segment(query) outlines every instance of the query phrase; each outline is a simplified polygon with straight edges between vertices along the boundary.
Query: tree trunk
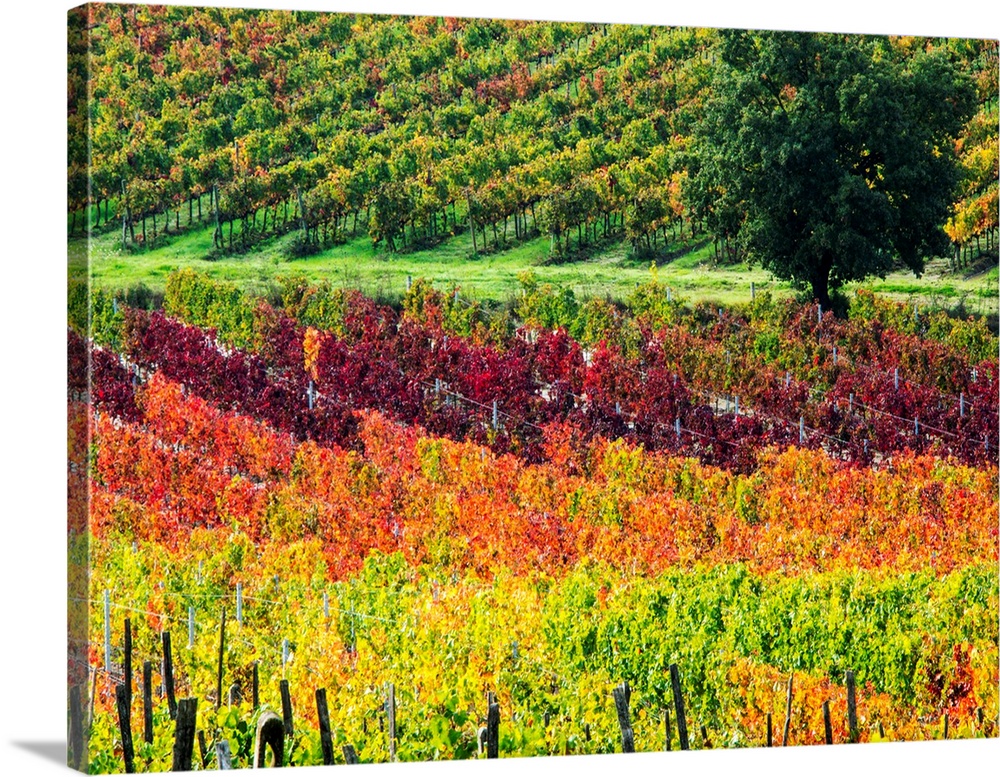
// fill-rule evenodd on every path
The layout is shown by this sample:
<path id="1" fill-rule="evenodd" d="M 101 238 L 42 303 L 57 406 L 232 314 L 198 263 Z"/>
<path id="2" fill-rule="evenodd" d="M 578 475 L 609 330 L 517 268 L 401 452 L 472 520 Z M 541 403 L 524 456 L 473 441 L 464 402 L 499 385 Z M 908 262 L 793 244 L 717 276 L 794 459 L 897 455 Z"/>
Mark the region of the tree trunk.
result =
<path id="1" fill-rule="evenodd" d="M 814 300 L 820 304 L 824 310 L 828 310 L 832 308 L 829 292 L 829 277 L 833 262 L 832 256 L 825 254 L 820 260 L 816 267 L 810 282 L 812 293 Z"/>

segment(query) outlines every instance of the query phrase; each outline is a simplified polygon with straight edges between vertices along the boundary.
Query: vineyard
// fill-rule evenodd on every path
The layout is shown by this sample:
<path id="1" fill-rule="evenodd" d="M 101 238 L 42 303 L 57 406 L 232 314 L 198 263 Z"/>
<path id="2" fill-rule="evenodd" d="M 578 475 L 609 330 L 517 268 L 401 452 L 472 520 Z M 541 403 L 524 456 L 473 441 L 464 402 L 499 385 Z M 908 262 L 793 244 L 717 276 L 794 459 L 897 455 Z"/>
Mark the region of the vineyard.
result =
<path id="1" fill-rule="evenodd" d="M 684 238 L 712 242 L 715 257 L 726 263 L 741 258 L 729 214 L 715 208 L 715 194 L 697 179 L 693 132 L 709 94 L 719 46 L 719 31 L 648 26 L 177 8 L 90 5 L 87 15 L 70 16 L 71 29 L 88 31 L 70 51 L 69 235 L 116 232 L 124 255 L 163 246 L 192 231 L 209 230 L 211 258 L 240 255 L 287 235 L 286 256 L 308 255 L 361 235 L 391 255 L 460 238 L 469 257 L 490 254 L 542 235 L 550 257 L 565 259 L 622 241 L 636 255 L 662 256 Z M 971 113 L 956 142 L 962 175 L 944 227 L 952 244 L 951 269 L 973 269 L 979 256 L 995 254 L 997 231 L 997 42 L 900 38 L 885 41 L 893 57 L 911 58 L 925 45 L 954 60 L 970 77 Z"/>
<path id="2" fill-rule="evenodd" d="M 148 311 L 102 291 L 92 295 L 90 342 L 70 330 L 71 362 L 92 369 L 89 520 L 91 668 L 80 694 L 81 724 L 90 725 L 89 767 L 94 772 L 123 770 L 122 719 L 137 722 L 128 762 L 139 771 L 176 767 L 177 702 L 165 699 L 167 638 L 171 638 L 170 696 L 198 698 L 190 729 L 208 742 L 195 764 L 214 769 L 222 740 L 234 765 L 251 765 L 257 724 L 275 714 L 282 719 L 281 758 L 288 764 L 453 758 L 618 751 L 997 735 L 997 391 L 996 340 L 981 322 L 955 320 L 861 295 L 844 321 L 812 306 L 760 297 L 741 309 L 688 306 L 651 277 L 624 306 L 575 302 L 571 295 L 528 278 L 516 311 L 497 314 L 417 280 L 396 309 L 346 291 L 289 280 L 272 300 L 192 272 L 170 276 L 163 310 Z M 131 661 L 150 662 L 141 683 Z"/>
<path id="3" fill-rule="evenodd" d="M 1000 737 L 999 345 L 996 330 L 998 41 L 97 4 L 69 15 L 69 613 L 68 763 L 91 774 Z M 866 280 L 927 270 L 938 304 L 894 301 L 863 286 Z M 680 265 L 702 276 L 694 297 L 662 278 Z M 362 263 L 375 264 L 392 288 L 359 289 Z M 972 315 L 964 296 L 976 287 L 989 315 Z"/>

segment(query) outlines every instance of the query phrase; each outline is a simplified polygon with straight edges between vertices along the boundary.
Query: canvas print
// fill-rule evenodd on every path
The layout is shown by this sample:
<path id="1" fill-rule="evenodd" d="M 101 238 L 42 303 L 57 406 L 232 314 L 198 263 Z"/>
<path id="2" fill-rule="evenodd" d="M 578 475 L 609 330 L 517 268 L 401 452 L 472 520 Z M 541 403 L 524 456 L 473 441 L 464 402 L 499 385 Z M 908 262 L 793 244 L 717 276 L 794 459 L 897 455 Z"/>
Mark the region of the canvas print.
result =
<path id="1" fill-rule="evenodd" d="M 68 764 L 93 774 L 736 748 L 834 745 L 998 736 L 998 41 L 992 40 L 201 7 L 87 4 L 68 15 Z"/>

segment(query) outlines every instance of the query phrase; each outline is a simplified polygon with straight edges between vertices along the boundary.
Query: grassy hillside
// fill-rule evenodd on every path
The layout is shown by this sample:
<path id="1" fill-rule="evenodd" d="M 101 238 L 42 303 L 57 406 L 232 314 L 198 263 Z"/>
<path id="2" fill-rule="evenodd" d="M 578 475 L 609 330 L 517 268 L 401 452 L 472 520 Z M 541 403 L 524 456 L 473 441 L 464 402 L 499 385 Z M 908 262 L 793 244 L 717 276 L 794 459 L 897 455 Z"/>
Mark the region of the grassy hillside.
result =
<path id="1" fill-rule="evenodd" d="M 448 239 L 433 248 L 393 254 L 375 251 L 366 235 L 305 258 L 289 259 L 290 234 L 272 240 L 243 255 L 213 258 L 211 230 L 208 226 L 181 234 L 166 245 L 144 252 L 132 253 L 122 250 L 116 231 L 95 235 L 91 242 L 91 274 L 96 287 L 122 289 L 142 284 L 161 292 L 169 272 L 189 266 L 216 278 L 263 286 L 275 278 L 298 273 L 314 281 L 327 280 L 333 285 L 354 287 L 376 296 L 393 297 L 404 290 L 407 276 L 428 278 L 443 289 L 459 284 L 468 295 L 501 302 L 518 289 L 518 274 L 531 270 L 541 281 L 571 287 L 578 295 L 623 298 L 636 283 L 648 279 L 650 262 L 629 257 L 625 243 L 611 244 L 579 260 L 554 264 L 547 260 L 548 240 L 538 238 L 478 259 L 469 259 L 469 239 L 463 235 Z M 792 287 L 762 270 L 744 265 L 715 265 L 711 243 L 672 245 L 673 255 L 663 255 L 659 261 L 659 279 L 690 300 L 713 300 L 723 304 L 748 300 L 751 286 L 779 294 L 794 294 Z M 882 280 L 872 279 L 864 286 L 896 299 L 917 301 L 923 305 L 952 308 L 964 301 L 967 311 L 995 317 L 998 311 L 998 270 L 996 265 L 968 276 L 950 273 L 947 260 L 932 260 L 921 279 L 904 270 Z M 70 241 L 70 251 L 82 257 L 88 243 L 79 238 Z"/>

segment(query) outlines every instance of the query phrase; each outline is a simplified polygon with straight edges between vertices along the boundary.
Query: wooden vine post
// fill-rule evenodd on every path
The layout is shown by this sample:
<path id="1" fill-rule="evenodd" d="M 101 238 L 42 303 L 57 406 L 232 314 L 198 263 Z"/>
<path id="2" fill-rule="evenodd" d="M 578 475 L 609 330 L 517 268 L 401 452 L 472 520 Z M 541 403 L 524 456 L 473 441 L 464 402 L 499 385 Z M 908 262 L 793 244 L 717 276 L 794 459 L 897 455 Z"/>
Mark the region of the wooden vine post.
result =
<path id="1" fill-rule="evenodd" d="M 280 681 L 280 689 L 284 734 L 289 737 L 294 736 L 293 715 L 289 686 L 288 680 L 284 679 Z"/>
<path id="2" fill-rule="evenodd" d="M 387 683 L 386 690 L 386 699 L 385 704 L 388 732 L 389 757 L 392 762 L 396 761 L 396 706 L 394 688 L 394 683 Z"/>
<path id="3" fill-rule="evenodd" d="M 254 661 L 252 668 L 252 707 L 256 710 L 259 706 L 259 665 L 257 661 Z"/>
<path id="4" fill-rule="evenodd" d="M 130 618 L 124 618 L 124 647 L 123 670 L 124 678 L 123 683 L 125 688 L 126 700 L 129 710 L 131 709 L 132 693 L 132 636 Z"/>
<path id="5" fill-rule="evenodd" d="M 216 755 L 216 761 L 218 770 L 229 770 L 233 769 L 231 748 L 227 740 L 222 740 L 217 742 L 215 747 Z"/>
<path id="6" fill-rule="evenodd" d="M 677 722 L 679 746 L 681 750 L 689 750 L 689 744 L 683 698 L 680 682 L 679 669 L 677 664 L 671 664 L 670 669 L 671 683 Z"/>
<path id="7" fill-rule="evenodd" d="M 491 693 L 489 698 L 486 729 L 486 757 L 491 760 L 499 757 L 499 731 L 500 711 L 499 704 L 495 701 L 495 696 Z"/>
<path id="8" fill-rule="evenodd" d="M 787 746 L 789 742 L 792 710 L 793 688 L 793 681 L 794 675 L 790 674 L 788 679 L 786 697 L 785 720 L 784 724 L 782 746 Z"/>
<path id="9" fill-rule="evenodd" d="M 823 701 L 822 708 L 824 720 L 825 743 L 829 745 L 833 744 L 832 727 L 830 708 L 830 704 L 829 700 Z"/>
<path id="10" fill-rule="evenodd" d="M 208 750 L 206 738 L 204 730 L 199 729 L 197 732 L 197 739 L 199 747 L 202 769 L 207 769 L 208 763 Z"/>
<path id="11" fill-rule="evenodd" d="M 175 736 L 172 771 L 190 771 L 192 767 L 196 724 L 197 698 L 192 697 L 179 700 L 177 707 Z"/>
<path id="12" fill-rule="evenodd" d="M 626 683 L 623 683 L 613 689 L 613 695 L 619 724 L 621 732 L 622 744 L 622 753 L 631 753 L 635 751 L 634 740 L 634 734 L 631 725 L 629 707 L 629 699 L 630 693 Z"/>
<path id="13" fill-rule="evenodd" d="M 222 700 L 222 691 L 224 668 L 225 632 L 226 622 L 226 609 L 223 607 L 221 617 L 217 675 L 216 696 L 216 710 L 220 708 Z"/>
<path id="14" fill-rule="evenodd" d="M 285 727 L 282 719 L 272 712 L 266 711 L 261 714 L 258 720 L 254 746 L 254 768 L 264 768 L 270 766 L 279 767 L 283 765 Z M 271 764 L 267 763 L 267 752 L 270 748 L 271 754 Z"/>
<path id="15" fill-rule="evenodd" d="M 175 696 L 173 670 L 170 631 L 164 631 L 161 637 L 162 641 L 163 659 L 163 680 L 164 690 L 168 703 L 169 714 L 171 718 L 176 720 L 178 713 L 178 705 Z"/>
<path id="16" fill-rule="evenodd" d="M 334 760 L 332 734 L 331 732 L 327 699 L 327 693 L 325 688 L 318 688 L 315 692 L 315 696 L 317 708 L 317 712 L 323 761 L 324 765 L 332 765 Z"/>
<path id="17" fill-rule="evenodd" d="M 153 713 L 152 690 L 152 661 L 146 660 L 143 665 L 143 708 L 144 730 L 144 741 L 151 744 L 153 740 Z"/>
<path id="18" fill-rule="evenodd" d="M 847 704 L 849 739 L 850 743 L 856 743 L 859 739 L 859 733 L 857 719 L 855 678 L 853 670 L 847 670 L 846 675 Z"/>
<path id="19" fill-rule="evenodd" d="M 124 684 L 117 684 L 116 689 L 116 701 L 122 745 L 125 770 L 126 775 L 135 773 L 134 758 L 134 750 L 130 722 L 130 710 L 127 690 Z"/>

